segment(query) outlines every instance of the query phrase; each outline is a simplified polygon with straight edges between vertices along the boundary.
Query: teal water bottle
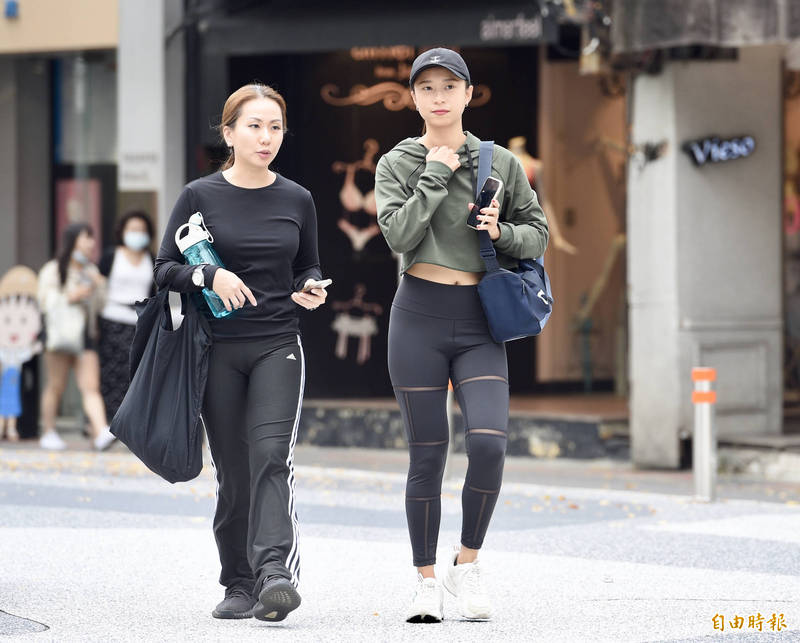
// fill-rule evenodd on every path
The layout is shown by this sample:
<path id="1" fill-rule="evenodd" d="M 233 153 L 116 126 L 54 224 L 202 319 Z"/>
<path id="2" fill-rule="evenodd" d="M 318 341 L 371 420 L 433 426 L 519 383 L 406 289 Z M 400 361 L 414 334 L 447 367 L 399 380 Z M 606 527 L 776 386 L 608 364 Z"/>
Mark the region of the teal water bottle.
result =
<path id="1" fill-rule="evenodd" d="M 184 256 L 188 264 L 193 265 L 207 264 L 214 265 L 224 268 L 223 264 L 213 247 L 213 238 L 206 227 L 201 213 L 197 212 L 190 216 L 189 222 L 179 227 L 175 234 L 175 241 L 180 251 Z M 228 311 L 220 297 L 211 288 L 205 287 L 202 292 L 205 300 L 214 318 L 222 318 L 230 316 L 233 311 Z"/>

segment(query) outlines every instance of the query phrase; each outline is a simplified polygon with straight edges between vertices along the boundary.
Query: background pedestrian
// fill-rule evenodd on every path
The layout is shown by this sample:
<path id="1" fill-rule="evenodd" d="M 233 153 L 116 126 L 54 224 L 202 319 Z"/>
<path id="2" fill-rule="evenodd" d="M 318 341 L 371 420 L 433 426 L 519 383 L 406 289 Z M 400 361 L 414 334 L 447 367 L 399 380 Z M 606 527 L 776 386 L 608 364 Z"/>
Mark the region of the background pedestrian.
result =
<path id="1" fill-rule="evenodd" d="M 115 234 L 115 246 L 106 250 L 99 264 L 100 273 L 107 278 L 107 298 L 99 319 L 99 345 L 101 390 L 108 418 L 113 418 L 127 391 L 129 384 L 129 351 L 134 335 L 137 317 L 133 304 L 155 293 L 155 286 L 153 278 L 153 257 L 149 247 L 153 237 L 153 224 L 144 211 L 132 211 L 123 215 L 117 223 Z"/>
<path id="2" fill-rule="evenodd" d="M 44 265 L 39 274 L 38 299 L 45 318 L 46 334 L 44 358 L 46 378 L 41 405 L 43 432 L 39 442 L 42 448 L 61 451 L 67 446 L 56 430 L 55 421 L 70 369 L 74 369 L 83 407 L 89 422 L 89 432 L 95 449 L 106 450 L 115 440 L 109 429 L 99 383 L 100 373 L 97 349 L 98 337 L 98 314 L 105 302 L 106 281 L 90 258 L 94 250 L 95 240 L 92 229 L 87 223 L 73 223 L 65 227 L 58 256 Z"/>

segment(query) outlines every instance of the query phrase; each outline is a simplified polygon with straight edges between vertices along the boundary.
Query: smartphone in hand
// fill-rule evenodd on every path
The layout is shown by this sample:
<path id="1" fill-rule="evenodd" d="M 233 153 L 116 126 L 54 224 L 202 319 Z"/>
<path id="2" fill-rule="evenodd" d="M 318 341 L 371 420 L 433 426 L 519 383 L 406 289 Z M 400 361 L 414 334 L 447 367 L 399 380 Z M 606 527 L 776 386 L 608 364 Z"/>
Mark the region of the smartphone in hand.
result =
<path id="1" fill-rule="evenodd" d="M 477 200 L 473 207 L 470 211 L 467 220 L 467 225 L 475 230 L 481 222 L 477 217 L 480 215 L 480 210 L 490 206 L 492 201 L 500 191 L 502 189 L 503 183 L 500 179 L 490 176 L 485 181 L 482 187 Z"/>
<path id="2" fill-rule="evenodd" d="M 316 280 L 308 281 L 306 285 L 301 289 L 301 292 L 307 292 L 315 288 L 325 288 L 332 284 L 332 279 L 324 279 L 322 280 Z"/>

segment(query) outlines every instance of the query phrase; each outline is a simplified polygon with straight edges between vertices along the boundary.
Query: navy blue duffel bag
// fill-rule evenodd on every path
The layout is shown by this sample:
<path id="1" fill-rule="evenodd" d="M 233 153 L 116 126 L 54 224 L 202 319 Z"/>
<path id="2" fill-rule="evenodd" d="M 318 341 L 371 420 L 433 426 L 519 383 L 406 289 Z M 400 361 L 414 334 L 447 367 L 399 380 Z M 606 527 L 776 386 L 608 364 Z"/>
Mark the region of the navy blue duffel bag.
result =
<path id="1" fill-rule="evenodd" d="M 490 269 L 487 261 L 487 272 L 477 287 L 493 340 L 497 342 L 505 342 L 541 333 L 551 314 L 553 301 L 550 289 L 550 282 L 541 260 L 526 260 L 519 261 L 519 268 L 513 272 L 499 267 L 495 270 Z"/>
<path id="2" fill-rule="evenodd" d="M 541 333 L 551 314 L 553 301 L 549 278 L 544 268 L 542 259 L 521 259 L 515 271 L 507 270 L 499 266 L 494 247 L 487 231 L 479 230 L 480 253 L 487 270 L 477 288 L 493 339 L 500 343 Z M 481 141 L 477 186 L 481 186 L 490 173 L 493 141 Z"/>

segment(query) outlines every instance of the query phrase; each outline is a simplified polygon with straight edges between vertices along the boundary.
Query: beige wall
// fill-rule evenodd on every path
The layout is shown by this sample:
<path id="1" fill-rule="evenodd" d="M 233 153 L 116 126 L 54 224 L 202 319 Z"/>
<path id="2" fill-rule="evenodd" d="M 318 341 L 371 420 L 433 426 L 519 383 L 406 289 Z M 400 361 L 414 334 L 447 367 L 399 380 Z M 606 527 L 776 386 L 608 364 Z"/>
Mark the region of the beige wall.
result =
<path id="1" fill-rule="evenodd" d="M 12 20 L 0 18 L 0 54 L 117 48 L 118 39 L 118 0 L 34 0 L 19 3 L 19 18 Z"/>
<path id="2" fill-rule="evenodd" d="M 642 467 L 678 467 L 681 459 L 680 436 L 691 433 L 694 423 L 691 370 L 698 365 L 717 369 L 715 417 L 716 432 L 721 440 L 734 435 L 780 435 L 782 411 L 781 362 L 783 357 L 781 295 L 781 129 L 781 47 L 772 45 L 740 47 L 736 60 L 699 60 L 667 62 L 659 75 L 638 74 L 632 87 L 632 143 L 666 141 L 664 156 L 642 167 L 632 162 L 628 181 L 628 276 L 630 340 L 630 425 L 633 463 Z M 724 139 L 750 135 L 757 145 L 749 157 L 697 167 L 682 149 L 684 143 L 714 135 Z"/>
<path id="3" fill-rule="evenodd" d="M 579 250 L 574 256 L 557 249 L 552 236 L 545 258 L 545 264 L 550 275 L 555 300 L 554 311 L 545 331 L 538 341 L 537 373 L 540 381 L 579 380 L 582 376 L 582 358 L 580 337 L 573 328 L 583 295 L 589 292 L 604 263 L 613 239 L 620 230 L 619 220 L 624 221 L 625 186 L 624 159 L 620 152 L 602 143 L 603 139 L 623 145 L 625 132 L 625 98 L 604 96 L 597 76 L 579 76 L 577 63 L 541 61 L 539 155 L 544 163 L 543 192 L 548 216 L 556 215 L 564 237 Z M 592 356 L 594 377 L 610 378 L 614 376 L 616 336 L 624 278 L 625 248 L 619 253 L 609 280 L 593 310 Z"/>

